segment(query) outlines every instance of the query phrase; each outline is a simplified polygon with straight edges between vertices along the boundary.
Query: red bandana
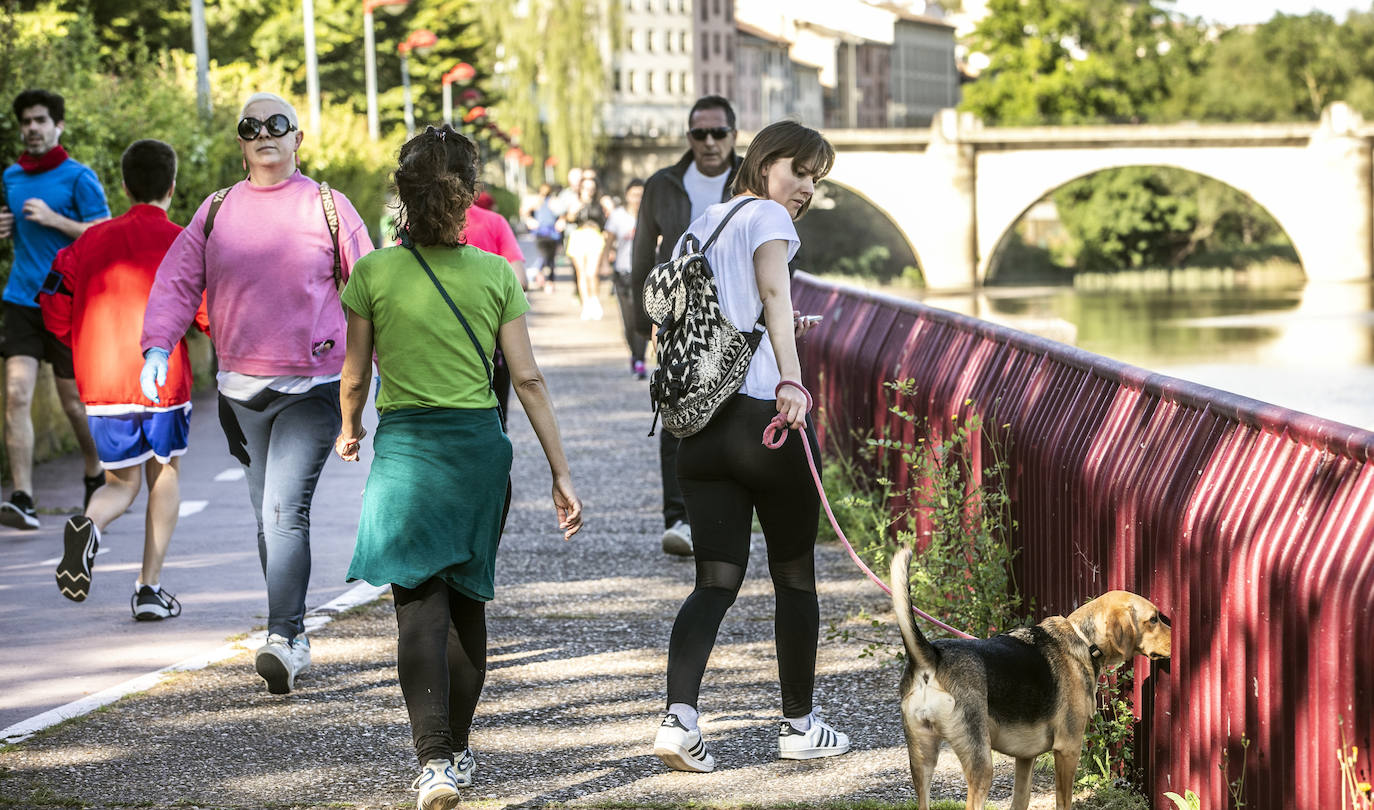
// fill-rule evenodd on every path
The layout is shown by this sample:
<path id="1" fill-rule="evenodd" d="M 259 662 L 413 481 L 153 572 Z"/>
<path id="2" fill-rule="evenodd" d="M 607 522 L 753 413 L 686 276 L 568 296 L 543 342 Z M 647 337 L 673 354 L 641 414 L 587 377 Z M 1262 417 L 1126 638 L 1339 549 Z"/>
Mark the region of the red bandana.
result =
<path id="1" fill-rule="evenodd" d="M 68 154 L 62 145 L 57 145 L 42 156 L 36 157 L 27 152 L 22 153 L 18 160 L 18 164 L 25 173 L 33 174 L 44 172 L 55 168 L 68 158 Z"/>

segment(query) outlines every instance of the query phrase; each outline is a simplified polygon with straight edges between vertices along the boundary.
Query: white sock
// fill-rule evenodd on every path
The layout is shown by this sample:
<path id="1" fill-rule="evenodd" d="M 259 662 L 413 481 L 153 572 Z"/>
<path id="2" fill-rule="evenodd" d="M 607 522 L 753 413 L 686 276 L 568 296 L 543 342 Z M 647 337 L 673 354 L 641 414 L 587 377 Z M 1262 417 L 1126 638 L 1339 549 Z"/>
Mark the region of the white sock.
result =
<path id="1" fill-rule="evenodd" d="M 673 703 L 668 708 L 668 712 L 677 716 L 680 722 L 689 730 L 696 730 L 698 727 L 699 715 L 697 709 L 687 704 L 679 703 Z"/>
<path id="2" fill-rule="evenodd" d="M 788 723 L 792 725 L 794 729 L 803 733 L 809 731 L 812 725 L 812 714 L 810 713 L 800 718 L 785 718 Z"/>
<path id="3" fill-rule="evenodd" d="M 142 588 L 144 584 L 138 579 L 136 579 L 135 590 L 136 592 Z M 160 584 L 155 583 L 149 586 L 156 594 L 160 589 Z"/>

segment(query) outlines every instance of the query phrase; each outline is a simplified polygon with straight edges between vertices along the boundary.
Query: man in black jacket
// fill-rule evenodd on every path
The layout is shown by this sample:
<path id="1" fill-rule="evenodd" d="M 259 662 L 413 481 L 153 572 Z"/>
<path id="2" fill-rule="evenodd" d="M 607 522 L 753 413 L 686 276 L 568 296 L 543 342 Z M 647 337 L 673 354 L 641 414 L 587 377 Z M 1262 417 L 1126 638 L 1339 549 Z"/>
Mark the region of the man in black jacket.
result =
<path id="1" fill-rule="evenodd" d="M 652 266 L 669 259 L 677 241 L 695 219 L 710 205 L 728 200 L 741 159 L 735 152 L 735 113 L 727 100 L 717 94 L 697 99 L 689 114 L 687 135 L 689 150 L 676 164 L 653 174 L 645 185 L 632 250 L 632 282 L 641 329 L 649 331 L 651 324 L 643 306 L 643 285 Z M 666 430 L 660 430 L 660 453 L 665 531 L 661 540 L 664 552 L 685 556 L 692 555 L 693 549 L 685 505 L 676 479 L 676 459 L 679 440 Z"/>

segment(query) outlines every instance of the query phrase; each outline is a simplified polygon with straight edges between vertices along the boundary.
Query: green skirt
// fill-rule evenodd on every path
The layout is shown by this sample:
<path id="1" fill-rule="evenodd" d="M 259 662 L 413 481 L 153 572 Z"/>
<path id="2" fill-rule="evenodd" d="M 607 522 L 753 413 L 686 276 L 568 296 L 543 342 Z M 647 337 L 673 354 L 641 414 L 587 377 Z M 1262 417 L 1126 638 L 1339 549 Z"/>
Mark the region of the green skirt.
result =
<path id="1" fill-rule="evenodd" d="M 501 429 L 496 410 L 406 409 L 382 414 L 374 443 L 374 455 L 365 489 L 355 550 L 347 576 L 349 581 L 361 579 L 375 585 L 397 584 L 412 589 L 435 576 L 470 598 L 488 602 L 494 595 L 494 569 L 512 462 L 512 445 Z"/>

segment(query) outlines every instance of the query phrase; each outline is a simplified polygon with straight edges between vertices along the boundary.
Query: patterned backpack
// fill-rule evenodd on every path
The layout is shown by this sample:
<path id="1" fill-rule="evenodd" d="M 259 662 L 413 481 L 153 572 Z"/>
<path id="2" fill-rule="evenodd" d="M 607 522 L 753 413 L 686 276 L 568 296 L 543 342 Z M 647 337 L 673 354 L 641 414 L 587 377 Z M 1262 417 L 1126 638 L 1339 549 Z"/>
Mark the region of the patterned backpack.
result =
<path id="1" fill-rule="evenodd" d="M 655 417 L 650 436 L 660 417 L 666 429 L 679 439 L 694 434 L 706 426 L 718 409 L 738 391 L 745 378 L 754 353 L 764 334 L 764 320 L 762 311 L 752 331 L 746 334 L 737 329 L 720 308 L 713 274 L 705 255 L 732 217 L 746 205 L 757 200 L 751 197 L 734 206 L 703 245 L 690 231 L 685 237 L 679 257 L 652 267 L 644 285 L 644 310 L 659 328 L 657 335 L 658 366 L 649 382 Z"/>

